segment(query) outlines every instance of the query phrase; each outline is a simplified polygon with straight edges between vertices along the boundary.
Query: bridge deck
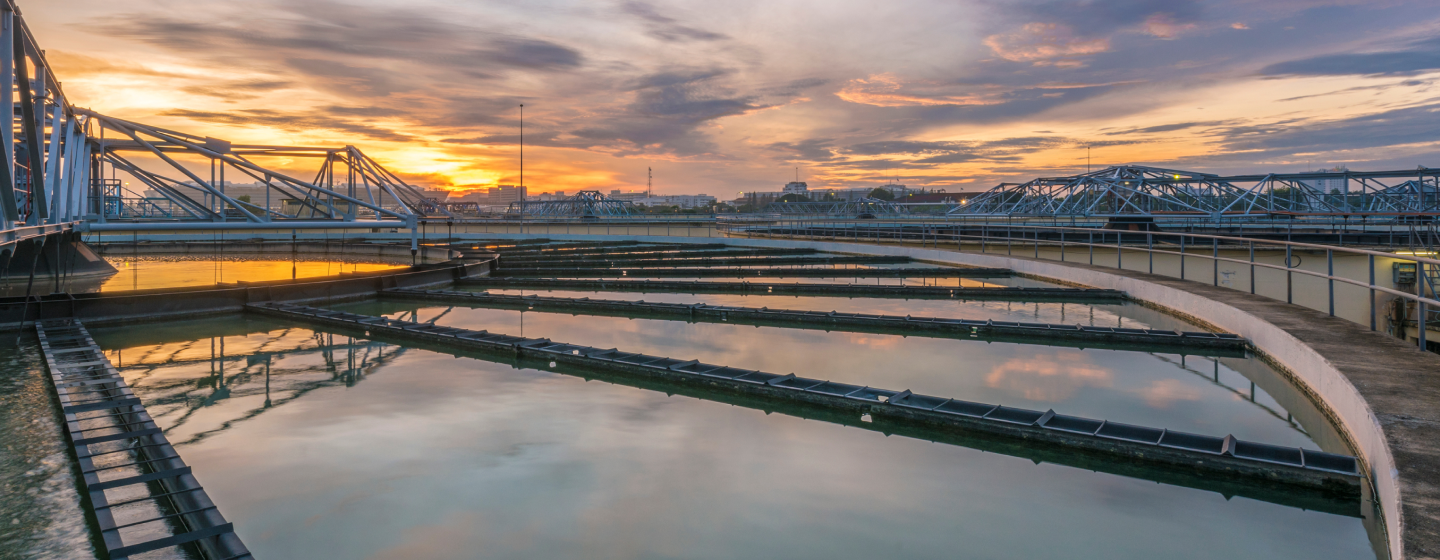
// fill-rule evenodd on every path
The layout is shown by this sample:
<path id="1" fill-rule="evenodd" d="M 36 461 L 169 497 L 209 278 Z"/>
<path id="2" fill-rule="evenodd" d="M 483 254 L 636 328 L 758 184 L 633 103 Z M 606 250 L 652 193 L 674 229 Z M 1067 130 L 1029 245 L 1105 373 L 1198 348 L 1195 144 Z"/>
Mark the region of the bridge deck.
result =
<path id="1" fill-rule="evenodd" d="M 1242 441 L 1231 436 L 1213 437 L 1058 414 L 1051 410 L 1043 412 L 884 389 L 702 363 L 691 360 L 646 355 L 459 328 L 280 303 L 249 304 L 248 311 L 365 332 L 366 336 L 383 335 L 527 357 L 596 370 L 620 372 L 784 403 L 805 403 L 860 416 L 864 420 L 876 415 L 898 423 L 923 426 L 954 432 L 980 433 L 1110 456 L 1123 461 L 1178 467 L 1217 476 L 1314 489 L 1345 496 L 1357 496 L 1360 489 L 1358 463 L 1353 457 L 1305 449 Z"/>
<path id="2" fill-rule="evenodd" d="M 222 515 L 126 383 L 78 320 L 46 320 L 35 327 L 82 477 L 81 481 L 91 516 L 98 525 L 106 555 L 112 560 L 124 560 L 134 555 L 181 546 L 199 547 L 208 557 L 232 559 L 251 558 L 249 552 Z"/>

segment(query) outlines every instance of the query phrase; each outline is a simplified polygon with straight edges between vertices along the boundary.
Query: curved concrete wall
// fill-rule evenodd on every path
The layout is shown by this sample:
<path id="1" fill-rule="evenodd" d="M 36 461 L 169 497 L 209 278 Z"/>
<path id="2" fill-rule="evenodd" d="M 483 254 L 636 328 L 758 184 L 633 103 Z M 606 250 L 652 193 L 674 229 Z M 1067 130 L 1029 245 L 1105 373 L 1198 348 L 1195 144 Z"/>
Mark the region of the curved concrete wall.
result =
<path id="1" fill-rule="evenodd" d="M 734 238 L 696 238 L 657 236 L 625 236 L 629 240 L 672 243 L 712 243 L 719 241 L 738 246 L 782 248 L 803 247 L 842 253 L 903 256 L 939 263 L 971 266 L 1008 268 L 1024 274 L 1060 279 L 1098 288 L 1123 290 L 1136 299 L 1165 308 L 1250 339 L 1257 349 L 1288 370 L 1303 387 L 1299 389 L 1312 393 L 1337 421 L 1370 471 L 1370 477 L 1384 518 L 1385 536 L 1391 558 L 1401 560 L 1404 556 L 1398 470 L 1380 423 L 1360 392 L 1341 371 L 1318 352 L 1280 327 L 1233 305 L 1170 286 L 1103 270 L 1072 266 L 1058 262 L 1011 258 L 1004 255 L 966 253 L 901 245 L 892 246 L 780 239 Z M 613 239 L 619 236 L 546 234 L 549 239 L 577 241 Z M 529 235 L 489 234 L 485 238 L 523 238 Z"/>

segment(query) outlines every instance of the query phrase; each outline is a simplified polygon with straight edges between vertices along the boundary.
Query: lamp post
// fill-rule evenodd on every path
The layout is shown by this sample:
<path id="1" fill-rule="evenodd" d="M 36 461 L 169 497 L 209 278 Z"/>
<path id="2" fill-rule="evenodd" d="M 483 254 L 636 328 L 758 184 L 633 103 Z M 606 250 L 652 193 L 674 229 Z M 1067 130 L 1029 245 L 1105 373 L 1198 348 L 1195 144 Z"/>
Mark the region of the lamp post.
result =
<path id="1" fill-rule="evenodd" d="M 519 104 L 520 114 L 520 154 L 519 192 L 520 196 L 518 197 L 520 214 L 520 234 L 524 235 L 524 216 L 525 210 L 524 206 L 525 200 L 524 194 L 523 153 L 523 112 L 524 104 Z"/>

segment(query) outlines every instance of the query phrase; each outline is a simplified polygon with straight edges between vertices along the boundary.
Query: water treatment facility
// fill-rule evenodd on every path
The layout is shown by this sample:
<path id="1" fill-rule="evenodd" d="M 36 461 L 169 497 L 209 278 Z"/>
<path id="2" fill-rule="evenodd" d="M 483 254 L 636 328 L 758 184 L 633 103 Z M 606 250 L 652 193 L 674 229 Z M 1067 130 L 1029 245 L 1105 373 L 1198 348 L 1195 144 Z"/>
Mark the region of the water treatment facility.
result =
<path id="1" fill-rule="evenodd" d="M 489 211 L 437 199 L 357 146 L 260 145 L 174 130 L 88 109 L 71 97 L 13 0 L 0 0 L 0 83 L 8 83 L 13 123 L 0 136 L 0 558 L 121 559 L 424 558 L 1213 558 L 1422 560 L 1440 555 L 1440 168 L 1226 175 L 1126 164 L 1001 186 L 961 201 L 920 206 L 879 199 L 777 202 L 751 213 L 656 215 L 596 191 Z M 242 197 L 226 189 L 236 179 L 264 187 Z"/>

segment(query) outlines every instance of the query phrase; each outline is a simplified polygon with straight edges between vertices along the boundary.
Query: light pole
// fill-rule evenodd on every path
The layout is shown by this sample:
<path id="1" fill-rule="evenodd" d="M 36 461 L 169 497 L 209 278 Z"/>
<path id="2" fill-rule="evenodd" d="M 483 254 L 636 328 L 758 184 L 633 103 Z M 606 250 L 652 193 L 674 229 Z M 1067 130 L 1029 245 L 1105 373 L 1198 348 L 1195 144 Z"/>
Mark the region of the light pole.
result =
<path id="1" fill-rule="evenodd" d="M 523 152 L 523 112 L 524 104 L 519 104 L 520 112 L 520 177 L 519 198 L 518 196 L 520 215 L 520 234 L 524 235 L 524 197 Z"/>
<path id="2" fill-rule="evenodd" d="M 520 182 L 519 180 L 522 194 L 524 187 L 523 160 L 523 146 L 524 148 L 523 140 L 524 136 L 523 135 L 524 130 L 523 125 L 523 112 L 524 104 L 519 104 L 520 112 Z M 523 204 L 522 206 L 522 215 L 523 213 Z"/>

